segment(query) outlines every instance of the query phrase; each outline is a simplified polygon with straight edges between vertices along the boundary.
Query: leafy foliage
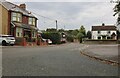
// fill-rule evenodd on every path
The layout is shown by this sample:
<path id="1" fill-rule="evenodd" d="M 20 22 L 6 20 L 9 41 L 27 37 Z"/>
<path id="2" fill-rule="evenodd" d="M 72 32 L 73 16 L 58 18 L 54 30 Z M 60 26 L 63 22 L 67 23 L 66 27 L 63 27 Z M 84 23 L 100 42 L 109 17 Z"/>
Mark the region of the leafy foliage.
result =
<path id="1" fill-rule="evenodd" d="M 74 42 L 74 37 L 70 35 L 67 36 L 67 41 L 70 42 Z"/>
<path id="2" fill-rule="evenodd" d="M 86 31 L 84 26 L 82 25 L 80 28 L 79 32 L 83 34 L 85 36 L 86 35 Z"/>
<path id="3" fill-rule="evenodd" d="M 80 31 L 76 29 L 74 30 L 70 33 L 74 36 L 76 36 L 79 32 Z"/>
<path id="4" fill-rule="evenodd" d="M 118 4 L 116 4 L 113 10 L 114 10 L 115 14 L 113 16 L 117 15 L 118 13 L 118 16 L 117 21 L 119 25 L 120 23 L 120 2 L 119 0 Z"/>
<path id="5" fill-rule="evenodd" d="M 54 28 L 50 28 L 50 29 L 45 30 L 48 32 L 54 32 L 58 31 Z"/>
<path id="6" fill-rule="evenodd" d="M 86 35 L 88 39 L 91 39 L 92 34 L 91 31 L 88 31 Z"/>
<path id="7" fill-rule="evenodd" d="M 59 44 L 60 43 L 61 35 L 57 32 L 45 32 L 41 34 L 42 38 L 46 39 L 50 39 L 53 43 L 54 44 Z"/>
<path id="8" fill-rule="evenodd" d="M 77 37 L 80 43 L 82 43 L 82 40 L 84 36 L 83 33 L 79 32 L 77 35 Z"/>

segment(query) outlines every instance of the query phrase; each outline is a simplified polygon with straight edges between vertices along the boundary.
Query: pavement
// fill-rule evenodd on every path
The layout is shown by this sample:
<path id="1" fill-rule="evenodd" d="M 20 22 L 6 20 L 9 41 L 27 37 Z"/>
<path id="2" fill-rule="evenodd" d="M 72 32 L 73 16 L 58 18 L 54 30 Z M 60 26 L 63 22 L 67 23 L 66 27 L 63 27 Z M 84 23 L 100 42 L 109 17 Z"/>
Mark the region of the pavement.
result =
<path id="1" fill-rule="evenodd" d="M 96 59 L 102 61 L 115 65 L 119 65 L 120 53 L 119 54 L 120 50 L 120 45 L 116 44 L 117 45 L 87 45 L 87 47 L 82 49 L 81 52 L 81 54 L 88 56 L 88 57 Z"/>

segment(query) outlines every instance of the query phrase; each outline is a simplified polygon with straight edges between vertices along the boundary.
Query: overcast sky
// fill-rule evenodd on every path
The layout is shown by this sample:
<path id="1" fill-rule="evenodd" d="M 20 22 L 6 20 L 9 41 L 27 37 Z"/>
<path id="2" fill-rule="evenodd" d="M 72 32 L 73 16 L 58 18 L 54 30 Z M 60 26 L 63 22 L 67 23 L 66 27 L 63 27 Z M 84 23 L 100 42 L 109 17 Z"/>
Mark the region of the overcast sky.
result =
<path id="1" fill-rule="evenodd" d="M 91 30 L 91 26 L 94 25 L 101 25 L 102 23 L 109 24 L 113 24 L 113 26 L 116 22 L 116 17 L 113 17 L 114 11 L 113 13 L 113 8 L 115 5 L 114 3 L 106 2 L 99 2 L 92 0 L 94 2 L 20 2 L 16 4 L 22 3 L 26 3 L 27 7 L 28 10 L 37 14 L 34 14 L 37 16 L 38 20 L 38 28 L 41 30 L 48 28 L 55 28 L 55 20 L 58 20 L 58 27 L 60 28 L 64 28 L 65 26 L 65 29 L 79 29 L 81 25 L 84 25 L 87 30 Z M 46 18 L 44 18 L 38 15 L 46 16 L 45 17 L 51 18 L 51 20 Z M 97 0 L 99 1 L 101 0 Z M 106 0 L 102 0 L 104 1 Z"/>

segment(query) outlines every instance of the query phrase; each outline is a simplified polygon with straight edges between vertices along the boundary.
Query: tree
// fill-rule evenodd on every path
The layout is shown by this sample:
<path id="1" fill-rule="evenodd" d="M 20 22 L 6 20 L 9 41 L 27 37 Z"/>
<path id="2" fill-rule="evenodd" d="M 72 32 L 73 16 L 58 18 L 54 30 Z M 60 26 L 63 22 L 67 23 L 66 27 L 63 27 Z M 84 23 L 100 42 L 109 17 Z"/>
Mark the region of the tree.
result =
<path id="1" fill-rule="evenodd" d="M 82 38 L 84 37 L 83 33 L 80 33 L 80 31 L 77 35 L 77 37 L 80 43 L 82 43 Z"/>
<path id="2" fill-rule="evenodd" d="M 62 29 L 59 29 L 58 32 L 64 32 L 66 30 Z"/>
<path id="3" fill-rule="evenodd" d="M 73 36 L 78 36 L 76 35 L 80 32 L 78 31 L 80 30 L 76 29 L 71 32 Z"/>
<path id="4" fill-rule="evenodd" d="M 88 31 L 86 36 L 87 36 L 88 39 L 91 39 L 92 34 L 91 31 Z"/>
<path id="5" fill-rule="evenodd" d="M 72 37 L 72 31 L 74 30 L 67 30 L 64 32 L 68 35 L 71 35 Z"/>
<path id="6" fill-rule="evenodd" d="M 115 6 L 113 10 L 114 10 L 115 14 L 112 16 L 116 16 L 118 13 L 117 23 L 120 24 L 120 0 Z"/>
<path id="7" fill-rule="evenodd" d="M 82 25 L 80 28 L 79 32 L 83 34 L 85 37 L 86 35 L 86 31 L 84 26 Z"/>
<path id="8" fill-rule="evenodd" d="M 48 32 L 54 32 L 58 31 L 54 28 L 50 28 L 50 29 L 45 30 Z"/>

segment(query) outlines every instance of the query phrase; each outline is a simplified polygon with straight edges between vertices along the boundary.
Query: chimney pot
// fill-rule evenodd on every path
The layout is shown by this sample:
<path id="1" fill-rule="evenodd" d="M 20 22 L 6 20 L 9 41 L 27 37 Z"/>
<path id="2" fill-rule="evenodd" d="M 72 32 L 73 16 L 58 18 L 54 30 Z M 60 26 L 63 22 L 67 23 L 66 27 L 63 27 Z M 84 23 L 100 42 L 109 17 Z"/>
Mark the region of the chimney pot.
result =
<path id="1" fill-rule="evenodd" d="M 104 22 L 103 24 L 102 22 L 102 26 L 105 26 Z"/>
<path id="2" fill-rule="evenodd" d="M 19 7 L 25 10 L 26 10 L 26 4 L 20 4 Z"/>

